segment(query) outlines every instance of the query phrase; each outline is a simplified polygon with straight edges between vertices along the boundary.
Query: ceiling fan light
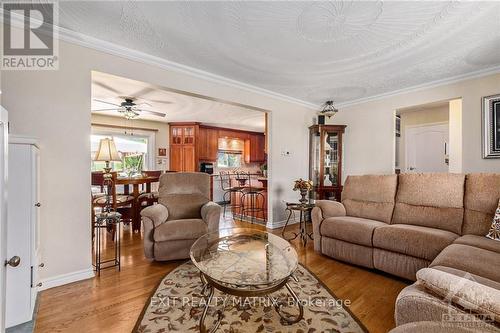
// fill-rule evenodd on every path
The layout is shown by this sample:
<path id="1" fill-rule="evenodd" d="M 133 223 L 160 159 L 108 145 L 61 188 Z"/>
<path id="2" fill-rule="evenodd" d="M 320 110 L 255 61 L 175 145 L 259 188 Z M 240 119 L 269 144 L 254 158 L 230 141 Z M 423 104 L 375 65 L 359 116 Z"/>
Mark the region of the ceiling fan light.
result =
<path id="1" fill-rule="evenodd" d="M 127 108 L 122 112 L 124 116 L 127 120 L 130 120 L 135 118 L 139 116 L 139 113 L 129 108 Z"/>

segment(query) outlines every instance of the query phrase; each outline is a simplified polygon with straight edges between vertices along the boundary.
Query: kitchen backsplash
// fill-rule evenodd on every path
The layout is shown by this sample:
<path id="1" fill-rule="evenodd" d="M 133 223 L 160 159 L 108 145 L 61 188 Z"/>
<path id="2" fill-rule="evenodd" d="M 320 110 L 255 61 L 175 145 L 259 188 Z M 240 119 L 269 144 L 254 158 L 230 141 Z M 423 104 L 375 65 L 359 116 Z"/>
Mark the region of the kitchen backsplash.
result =
<path id="1" fill-rule="evenodd" d="M 238 168 L 218 168 L 214 162 L 214 174 L 218 174 L 221 171 L 230 171 L 228 172 L 237 171 L 242 171 L 249 172 L 253 174 L 262 173 L 261 168 L 260 170 L 261 164 L 259 163 L 252 163 L 242 164 L 242 166 Z"/>

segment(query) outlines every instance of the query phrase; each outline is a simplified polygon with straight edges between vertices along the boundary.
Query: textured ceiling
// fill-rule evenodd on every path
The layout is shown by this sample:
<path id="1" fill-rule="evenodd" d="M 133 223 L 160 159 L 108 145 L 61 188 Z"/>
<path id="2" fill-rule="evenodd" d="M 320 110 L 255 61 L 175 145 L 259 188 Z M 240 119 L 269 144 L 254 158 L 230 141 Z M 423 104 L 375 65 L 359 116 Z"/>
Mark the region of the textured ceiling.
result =
<path id="1" fill-rule="evenodd" d="M 420 85 L 434 81 L 500 66 L 500 2 L 444 2 L 440 1 L 412 2 L 214 2 L 61 2 L 59 19 L 61 26 L 87 35 L 179 63 L 309 102 L 320 103 L 332 98 L 338 102 L 346 102 Z"/>
<path id="2" fill-rule="evenodd" d="M 193 121 L 215 126 L 246 130 L 264 132 L 265 128 L 265 116 L 263 112 L 248 109 L 228 104 L 176 93 L 147 83 L 98 72 L 92 72 L 92 97 L 91 110 L 96 110 L 114 108 L 108 104 L 95 101 L 95 99 L 118 104 L 122 102 L 124 97 L 130 97 L 137 98 L 136 103 L 148 103 L 148 106 L 140 106 L 144 109 L 164 113 L 167 117 L 161 117 L 141 114 L 138 119 L 166 122 L 178 122 Z M 92 112 L 98 114 L 123 117 L 116 111 L 106 111 L 104 112 Z"/>

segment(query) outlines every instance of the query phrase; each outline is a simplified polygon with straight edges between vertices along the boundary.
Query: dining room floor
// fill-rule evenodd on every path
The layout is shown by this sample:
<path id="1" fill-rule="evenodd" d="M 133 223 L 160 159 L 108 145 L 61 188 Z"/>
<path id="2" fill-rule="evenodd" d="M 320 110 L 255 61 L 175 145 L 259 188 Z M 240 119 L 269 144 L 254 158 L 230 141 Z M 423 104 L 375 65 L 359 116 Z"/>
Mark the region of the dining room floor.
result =
<path id="1" fill-rule="evenodd" d="M 130 228 L 123 228 L 122 232 L 121 271 L 114 269 L 103 270 L 100 276 L 43 291 L 39 295 L 39 308 L 35 325 L 35 332 L 41 333 L 66 332 L 131 332 L 147 300 L 163 277 L 186 260 L 166 262 L 153 262 L 144 257 L 142 243 L 142 233 L 133 233 Z M 337 297 L 350 300 L 351 304 L 350 309 L 372 333 L 386 332 L 394 326 L 394 304 L 399 291 L 409 284 L 404 281 L 382 273 L 342 263 L 315 252 L 311 240 L 305 247 L 297 240 L 290 241 L 298 253 L 300 263 L 313 272 Z M 237 221 L 227 217 L 220 222 L 220 228 L 245 227 L 266 230 L 264 226 Z M 104 255 L 112 255 L 114 245 L 109 234 L 105 242 Z M 281 235 L 281 228 L 268 231 Z M 290 230 L 297 230 L 297 225 L 292 225 Z"/>

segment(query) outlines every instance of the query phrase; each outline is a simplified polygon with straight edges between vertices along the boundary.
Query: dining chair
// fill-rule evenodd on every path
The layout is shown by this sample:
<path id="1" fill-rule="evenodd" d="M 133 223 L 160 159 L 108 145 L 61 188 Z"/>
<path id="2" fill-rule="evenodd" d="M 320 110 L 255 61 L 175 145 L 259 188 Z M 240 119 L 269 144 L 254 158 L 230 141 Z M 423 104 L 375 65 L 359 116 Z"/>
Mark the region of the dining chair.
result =
<path id="1" fill-rule="evenodd" d="M 158 202 L 158 186 L 159 182 L 155 182 L 150 185 L 150 190 L 148 193 L 146 184 L 144 184 L 142 189 L 143 193 L 140 194 L 138 198 L 138 207 L 141 209 L 145 207 L 150 206 Z M 160 177 L 163 171 L 155 170 L 153 171 L 145 171 L 141 172 L 147 177 Z"/>
<path id="2" fill-rule="evenodd" d="M 109 185 L 110 195 L 110 205 L 114 211 L 119 211 L 122 215 L 123 222 L 131 223 L 136 209 L 134 197 L 132 195 L 122 194 L 117 194 L 116 185 L 117 172 L 112 172 L 112 179 L 110 187 Z M 95 210 L 98 208 L 102 209 L 106 207 L 107 201 L 106 189 L 104 182 L 104 172 L 92 172 L 92 186 L 100 186 L 103 190 L 102 195 L 92 196 L 91 219 L 92 224 L 95 220 Z"/>
<path id="3" fill-rule="evenodd" d="M 91 194 L 93 199 L 105 195 L 103 183 L 103 172 L 101 171 L 92 171 L 91 174 Z"/>

